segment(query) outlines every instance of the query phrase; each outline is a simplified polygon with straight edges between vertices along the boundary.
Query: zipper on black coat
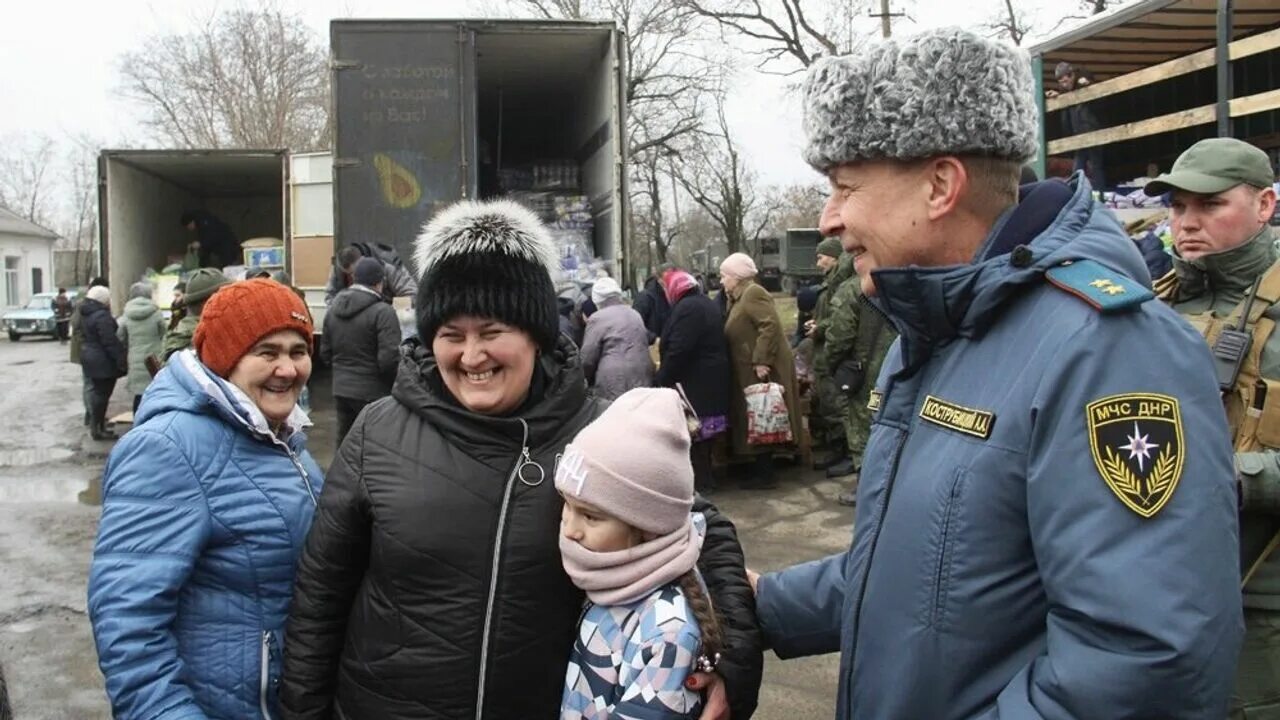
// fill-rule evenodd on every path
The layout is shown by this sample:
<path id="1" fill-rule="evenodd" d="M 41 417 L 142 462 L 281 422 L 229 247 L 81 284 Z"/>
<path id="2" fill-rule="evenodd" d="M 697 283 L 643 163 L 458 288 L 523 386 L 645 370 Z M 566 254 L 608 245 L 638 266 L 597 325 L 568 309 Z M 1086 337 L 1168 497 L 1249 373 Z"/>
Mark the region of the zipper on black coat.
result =
<path id="1" fill-rule="evenodd" d="M 479 720 L 483 719 L 488 658 L 492 629 L 492 619 L 502 554 L 502 543 L 513 489 L 523 467 L 529 460 L 529 428 L 526 420 L 520 419 L 523 432 L 520 454 L 506 481 L 496 534 L 494 540 L 489 588 L 487 593 L 479 667 L 478 685 L 474 719 Z"/>

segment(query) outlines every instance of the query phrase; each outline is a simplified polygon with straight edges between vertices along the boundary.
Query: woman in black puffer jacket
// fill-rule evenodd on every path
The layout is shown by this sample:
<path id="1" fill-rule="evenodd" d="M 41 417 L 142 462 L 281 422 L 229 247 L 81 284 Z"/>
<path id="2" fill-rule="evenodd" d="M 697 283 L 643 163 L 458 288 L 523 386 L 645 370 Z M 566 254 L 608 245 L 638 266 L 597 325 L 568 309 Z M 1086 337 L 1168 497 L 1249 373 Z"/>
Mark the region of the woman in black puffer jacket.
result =
<path id="1" fill-rule="evenodd" d="M 90 432 L 93 440 L 111 440 L 116 438 L 115 434 L 106 430 L 106 416 L 109 400 L 118 379 L 127 373 L 127 351 L 117 335 L 118 325 L 111 313 L 109 289 L 103 286 L 95 286 L 89 290 L 77 310 L 81 316 L 82 343 L 80 349 L 80 362 L 83 375 L 91 382 L 90 403 Z"/>
<path id="2" fill-rule="evenodd" d="M 480 720 L 548 720 L 558 718 L 568 659 L 584 597 L 564 573 L 557 544 L 562 502 L 552 482 L 562 448 L 604 408 L 589 396 L 575 347 L 558 336 L 555 296 L 548 269 L 556 263 L 549 236 L 532 214 L 510 203 L 461 204 L 439 215 L 418 238 L 417 265 L 423 272 L 417 303 L 421 343 L 409 343 L 391 397 L 370 405 L 349 433 L 329 474 L 300 564 L 288 629 L 281 700 L 287 718 L 366 720 L 473 718 Z M 724 624 L 728 647 L 711 690 L 723 707 L 725 693 L 734 719 L 750 717 L 755 707 L 763 659 L 753 601 L 734 527 L 708 503 L 697 503 L 709 522 L 700 565 Z M 708 699 L 708 711 L 717 713 L 717 700 Z"/>

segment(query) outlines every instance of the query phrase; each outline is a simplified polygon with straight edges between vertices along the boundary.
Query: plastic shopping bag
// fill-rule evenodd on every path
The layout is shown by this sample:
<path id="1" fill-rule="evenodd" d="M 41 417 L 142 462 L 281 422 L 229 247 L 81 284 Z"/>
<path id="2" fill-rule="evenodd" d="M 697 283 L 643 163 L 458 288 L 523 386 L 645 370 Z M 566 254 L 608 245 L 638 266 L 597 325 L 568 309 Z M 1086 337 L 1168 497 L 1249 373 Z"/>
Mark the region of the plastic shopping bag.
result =
<path id="1" fill-rule="evenodd" d="M 786 444 L 793 441 L 793 437 L 789 415 L 785 400 L 783 387 L 776 383 L 758 383 L 744 388 L 747 410 L 747 436 L 749 445 L 765 445 Z"/>

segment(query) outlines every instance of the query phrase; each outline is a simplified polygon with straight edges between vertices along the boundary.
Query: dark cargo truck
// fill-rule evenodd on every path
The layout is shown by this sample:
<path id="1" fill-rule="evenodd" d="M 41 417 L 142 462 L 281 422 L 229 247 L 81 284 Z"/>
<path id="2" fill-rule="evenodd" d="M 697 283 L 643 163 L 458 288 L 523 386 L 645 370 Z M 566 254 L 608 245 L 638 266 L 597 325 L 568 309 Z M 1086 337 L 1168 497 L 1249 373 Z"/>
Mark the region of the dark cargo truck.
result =
<path id="1" fill-rule="evenodd" d="M 558 241 L 579 232 L 586 253 L 605 260 L 614 277 L 628 278 L 624 236 L 626 231 L 624 62 L 625 44 L 614 23 L 533 21 L 406 20 L 341 20 L 331 22 L 335 119 L 335 248 L 355 241 L 393 245 L 407 265 L 411 263 L 413 241 L 423 224 L 443 208 L 460 199 L 511 196 L 554 220 Z"/>

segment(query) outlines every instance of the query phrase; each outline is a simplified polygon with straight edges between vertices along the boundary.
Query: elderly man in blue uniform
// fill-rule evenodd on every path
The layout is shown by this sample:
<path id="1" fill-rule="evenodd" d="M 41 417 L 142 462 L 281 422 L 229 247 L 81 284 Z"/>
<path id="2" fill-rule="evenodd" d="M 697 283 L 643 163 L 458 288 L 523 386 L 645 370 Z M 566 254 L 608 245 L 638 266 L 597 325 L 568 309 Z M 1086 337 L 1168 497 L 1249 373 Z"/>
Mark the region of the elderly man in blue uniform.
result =
<path id="1" fill-rule="evenodd" d="M 1191 326 L 1153 296 L 1144 262 L 1109 213 L 1094 201 L 1083 174 L 1018 190 L 1019 166 L 1036 151 L 1037 122 L 1029 60 L 1023 52 L 956 29 L 943 29 L 816 62 L 804 83 L 806 161 L 827 175 L 832 189 L 820 226 L 854 255 L 864 291 L 901 331 L 870 396 L 876 412 L 860 479 L 853 543 L 847 552 L 757 578 L 757 600 L 765 635 L 781 658 L 841 651 L 837 718 L 863 720 L 1221 718 L 1227 710 L 1242 633 L 1235 484 L 1230 443 L 1208 348 Z"/>

